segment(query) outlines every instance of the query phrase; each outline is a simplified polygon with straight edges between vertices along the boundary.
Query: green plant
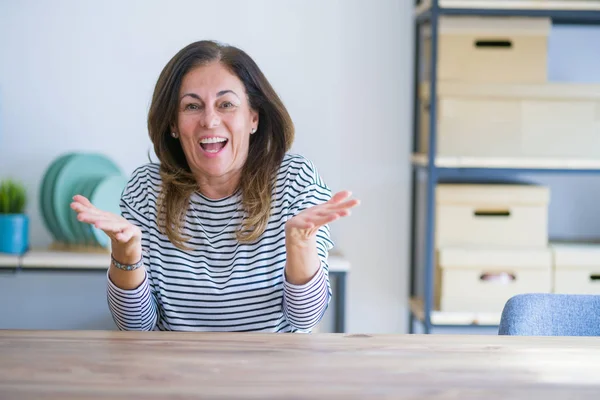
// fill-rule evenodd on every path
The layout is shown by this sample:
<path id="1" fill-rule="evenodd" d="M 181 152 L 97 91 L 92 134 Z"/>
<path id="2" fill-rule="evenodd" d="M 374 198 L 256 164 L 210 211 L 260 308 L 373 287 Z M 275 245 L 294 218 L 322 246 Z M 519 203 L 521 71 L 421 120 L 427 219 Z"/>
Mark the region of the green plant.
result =
<path id="1" fill-rule="evenodd" d="M 8 179 L 0 182 L 0 214 L 24 214 L 26 202 L 27 200 L 26 191 L 23 185 L 13 180 Z"/>

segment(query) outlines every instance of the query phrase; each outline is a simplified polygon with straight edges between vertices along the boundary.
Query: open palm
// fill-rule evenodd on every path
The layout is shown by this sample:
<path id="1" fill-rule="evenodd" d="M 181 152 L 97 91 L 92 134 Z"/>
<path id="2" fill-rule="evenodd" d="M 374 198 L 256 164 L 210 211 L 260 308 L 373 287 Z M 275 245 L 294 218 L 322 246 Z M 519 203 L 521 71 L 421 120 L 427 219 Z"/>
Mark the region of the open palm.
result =
<path id="1" fill-rule="evenodd" d="M 351 195 L 350 191 L 342 191 L 337 193 L 328 202 L 307 208 L 287 221 L 285 226 L 287 239 L 306 241 L 312 238 L 321 227 L 343 217 L 350 215 L 350 209 L 356 206 L 360 203 L 358 199 L 352 199 L 348 200 Z"/>
<path id="2" fill-rule="evenodd" d="M 86 198 L 86 197 L 76 194 L 70 207 L 78 213 L 77 219 L 82 222 L 88 223 L 105 232 L 114 243 L 122 243 L 124 244 L 141 239 L 141 230 L 121 216 L 98 209 Z"/>

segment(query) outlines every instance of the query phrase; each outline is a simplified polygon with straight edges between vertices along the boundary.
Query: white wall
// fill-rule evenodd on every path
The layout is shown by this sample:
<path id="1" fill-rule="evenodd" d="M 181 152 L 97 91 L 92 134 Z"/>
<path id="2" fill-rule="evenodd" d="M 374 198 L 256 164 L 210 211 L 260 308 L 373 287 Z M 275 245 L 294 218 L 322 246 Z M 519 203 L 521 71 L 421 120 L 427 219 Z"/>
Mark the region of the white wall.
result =
<path id="1" fill-rule="evenodd" d="M 46 167 L 59 154 L 73 150 L 97 151 L 109 155 L 128 173 L 146 160 L 150 149 L 145 120 L 153 86 L 162 67 L 181 47 L 200 39 L 217 39 L 243 48 L 256 60 L 288 106 L 297 128 L 297 139 L 294 149 L 312 159 L 333 190 L 350 189 L 364 202 L 352 217 L 332 226 L 337 248 L 351 260 L 353 269 L 349 282 L 348 327 L 351 332 L 403 332 L 406 328 L 408 237 L 409 163 L 412 49 L 411 2 L 394 0 L 228 1 L 128 1 L 106 0 L 98 2 L 76 0 L 0 2 L 0 177 L 13 176 L 25 181 L 32 199 L 28 211 L 32 219 L 31 244 L 43 247 L 51 242 L 38 214 L 38 187 Z"/>

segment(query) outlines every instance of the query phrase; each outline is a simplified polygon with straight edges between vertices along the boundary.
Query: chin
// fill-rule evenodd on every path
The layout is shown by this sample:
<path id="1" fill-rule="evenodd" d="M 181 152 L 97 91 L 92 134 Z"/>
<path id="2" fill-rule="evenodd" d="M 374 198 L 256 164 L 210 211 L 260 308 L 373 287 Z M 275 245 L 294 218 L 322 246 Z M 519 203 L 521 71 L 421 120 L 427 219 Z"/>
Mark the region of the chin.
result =
<path id="1" fill-rule="evenodd" d="M 197 164 L 196 171 L 200 174 L 204 176 L 211 177 L 220 177 L 225 175 L 232 170 L 230 163 L 226 163 L 221 160 L 203 160 L 203 162 Z"/>

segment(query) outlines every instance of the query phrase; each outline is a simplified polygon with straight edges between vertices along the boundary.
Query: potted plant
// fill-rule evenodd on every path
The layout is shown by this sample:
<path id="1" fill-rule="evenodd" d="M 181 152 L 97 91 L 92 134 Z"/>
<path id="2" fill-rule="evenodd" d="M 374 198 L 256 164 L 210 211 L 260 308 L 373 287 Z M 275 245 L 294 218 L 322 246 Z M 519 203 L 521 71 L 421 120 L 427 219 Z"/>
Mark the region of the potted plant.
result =
<path id="1" fill-rule="evenodd" d="M 24 186 L 17 182 L 8 179 L 0 182 L 0 253 L 18 254 L 22 254 L 27 251 L 28 247 L 29 229 L 29 221 L 25 211 L 26 202 L 27 198 Z"/>

